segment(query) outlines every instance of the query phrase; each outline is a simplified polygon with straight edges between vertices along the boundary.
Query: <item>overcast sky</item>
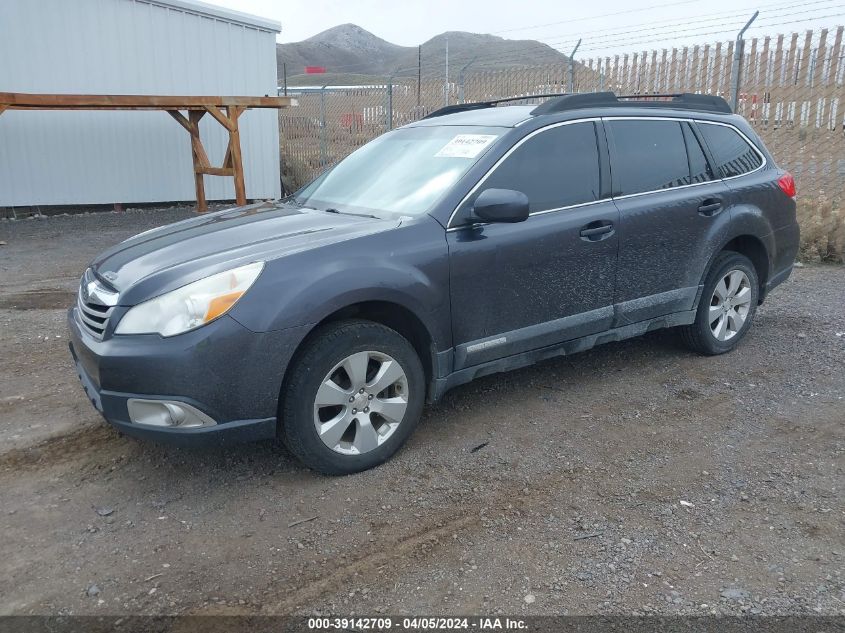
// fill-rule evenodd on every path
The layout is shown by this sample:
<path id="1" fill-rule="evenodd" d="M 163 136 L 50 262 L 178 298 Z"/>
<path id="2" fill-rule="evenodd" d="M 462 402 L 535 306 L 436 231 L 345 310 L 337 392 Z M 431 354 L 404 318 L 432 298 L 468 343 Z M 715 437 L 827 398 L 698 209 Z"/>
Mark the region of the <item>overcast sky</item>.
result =
<path id="1" fill-rule="evenodd" d="M 757 8 L 761 13 L 749 34 L 768 35 L 821 26 L 833 26 L 845 23 L 845 0 L 710 0 L 704 3 L 700 0 L 606 0 L 602 2 L 549 0 L 205 0 L 212 3 L 280 21 L 282 25 L 281 42 L 299 41 L 336 25 L 352 22 L 391 42 L 407 46 L 417 45 L 444 31 L 466 31 L 495 34 L 511 39 L 538 39 L 568 53 L 580 36 L 584 39 L 578 56 L 590 57 L 609 53 L 730 39 Z"/>

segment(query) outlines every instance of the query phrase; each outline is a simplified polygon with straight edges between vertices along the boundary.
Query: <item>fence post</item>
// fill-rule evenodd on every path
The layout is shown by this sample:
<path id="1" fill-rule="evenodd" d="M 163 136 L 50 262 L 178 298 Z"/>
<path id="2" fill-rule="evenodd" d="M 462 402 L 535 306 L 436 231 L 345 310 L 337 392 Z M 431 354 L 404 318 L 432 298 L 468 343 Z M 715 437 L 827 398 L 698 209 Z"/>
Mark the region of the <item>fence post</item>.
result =
<path id="1" fill-rule="evenodd" d="M 320 162 L 321 168 L 324 168 L 327 162 L 326 122 L 326 87 L 325 85 L 321 88 L 320 97 L 320 112 L 321 116 L 320 123 Z"/>
<path id="2" fill-rule="evenodd" d="M 388 131 L 393 129 L 393 95 L 392 76 L 388 79 L 387 92 L 387 111 L 386 115 L 387 117 L 386 126 Z"/>
<path id="3" fill-rule="evenodd" d="M 579 38 L 578 42 L 572 51 L 569 57 L 569 64 L 568 85 L 567 92 L 571 94 L 574 92 L 574 56 L 580 46 L 582 40 Z"/>
<path id="4" fill-rule="evenodd" d="M 465 101 L 464 85 L 465 81 L 465 72 L 476 60 L 478 56 L 474 56 L 467 64 L 462 67 L 459 76 L 459 86 L 458 103 L 463 104 Z"/>
<path id="5" fill-rule="evenodd" d="M 755 11 L 751 18 L 739 32 L 737 36 L 734 51 L 731 79 L 732 84 L 731 93 L 731 108 L 736 113 L 739 105 L 739 95 L 741 83 L 741 73 L 743 58 L 744 41 L 742 36 L 759 14 L 759 11 Z"/>

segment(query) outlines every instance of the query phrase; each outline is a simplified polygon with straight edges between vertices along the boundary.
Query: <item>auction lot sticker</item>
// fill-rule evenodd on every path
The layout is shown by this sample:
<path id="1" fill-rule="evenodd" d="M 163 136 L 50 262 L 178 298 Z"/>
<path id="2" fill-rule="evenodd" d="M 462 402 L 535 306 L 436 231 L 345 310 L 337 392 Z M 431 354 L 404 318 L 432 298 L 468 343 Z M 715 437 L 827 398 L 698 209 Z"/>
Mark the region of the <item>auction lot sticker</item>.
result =
<path id="1" fill-rule="evenodd" d="M 442 148 L 434 156 L 438 157 L 475 158 L 491 143 L 498 137 L 496 135 L 474 134 L 459 134 L 453 138 Z"/>

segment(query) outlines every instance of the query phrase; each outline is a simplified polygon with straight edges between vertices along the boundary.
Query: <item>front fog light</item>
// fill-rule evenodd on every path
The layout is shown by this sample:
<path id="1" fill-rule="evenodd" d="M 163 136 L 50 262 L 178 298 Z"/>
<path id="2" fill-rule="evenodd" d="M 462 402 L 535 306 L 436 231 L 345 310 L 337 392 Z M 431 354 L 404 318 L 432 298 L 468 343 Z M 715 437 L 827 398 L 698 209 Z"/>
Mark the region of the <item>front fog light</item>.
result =
<path id="1" fill-rule="evenodd" d="M 177 428 L 195 428 L 215 425 L 217 423 L 207 415 L 192 406 L 182 402 L 157 400 L 129 399 L 127 403 L 127 407 L 130 419 L 135 424 L 150 426 Z"/>

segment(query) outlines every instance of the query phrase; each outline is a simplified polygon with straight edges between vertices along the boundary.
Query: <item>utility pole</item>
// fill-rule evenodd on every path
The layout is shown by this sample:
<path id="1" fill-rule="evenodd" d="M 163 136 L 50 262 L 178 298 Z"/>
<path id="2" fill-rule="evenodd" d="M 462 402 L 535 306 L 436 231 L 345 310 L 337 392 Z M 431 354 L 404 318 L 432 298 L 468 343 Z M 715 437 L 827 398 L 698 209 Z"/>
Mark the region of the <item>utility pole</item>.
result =
<path id="1" fill-rule="evenodd" d="M 760 11 L 755 11 L 743 28 L 739 32 L 737 36 L 734 51 L 732 70 L 731 108 L 736 113 L 739 103 L 739 95 L 741 83 L 741 75 L 744 47 L 744 42 L 743 35 L 757 17 Z"/>
<path id="2" fill-rule="evenodd" d="M 446 38 L 445 57 L 445 72 L 444 95 L 444 106 L 449 106 L 449 47 L 448 34 L 444 37 Z"/>

